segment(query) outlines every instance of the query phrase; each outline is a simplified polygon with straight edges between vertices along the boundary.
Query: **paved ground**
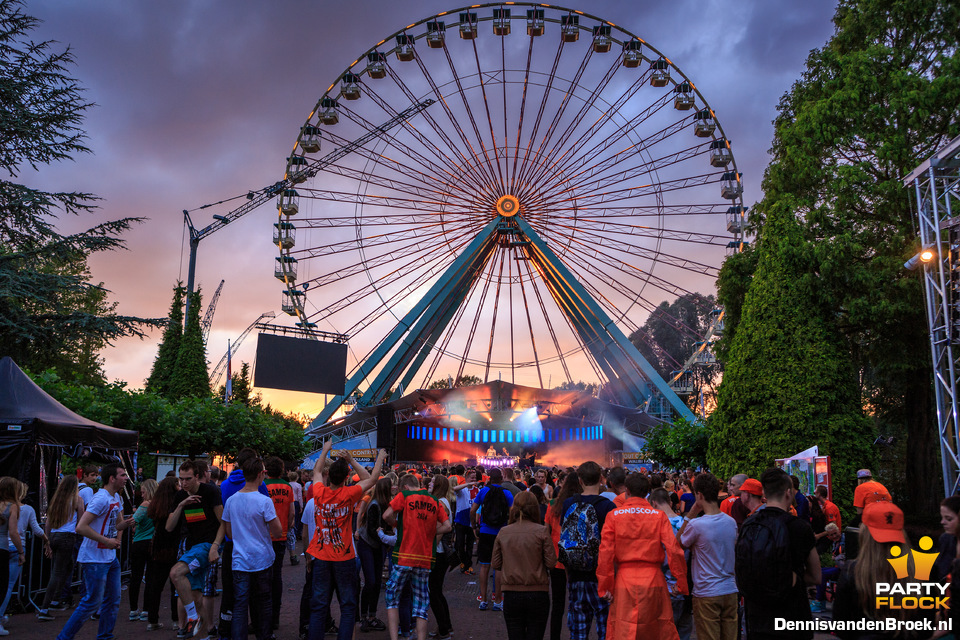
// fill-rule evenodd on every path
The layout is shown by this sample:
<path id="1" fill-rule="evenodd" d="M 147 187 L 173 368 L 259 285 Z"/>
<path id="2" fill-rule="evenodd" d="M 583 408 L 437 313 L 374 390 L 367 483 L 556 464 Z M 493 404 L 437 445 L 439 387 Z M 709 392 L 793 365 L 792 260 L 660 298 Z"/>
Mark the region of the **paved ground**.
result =
<path id="1" fill-rule="evenodd" d="M 444 589 L 450 606 L 455 640 L 506 640 L 507 636 L 501 612 L 479 611 L 477 607 L 477 578 L 455 571 L 448 573 Z M 283 574 L 285 587 L 284 600 L 281 611 L 281 625 L 277 635 L 278 640 L 296 640 L 299 611 L 299 599 L 304 579 L 304 564 L 296 566 L 285 565 Z M 165 593 L 162 599 L 160 619 L 168 628 L 146 633 L 146 622 L 127 622 L 130 609 L 127 593 L 124 589 L 115 634 L 118 640 L 133 638 L 140 640 L 174 640 L 175 636 L 170 620 L 168 595 Z M 51 640 L 59 632 L 71 612 L 55 612 L 57 620 L 52 622 L 38 622 L 33 611 L 17 613 L 15 605 L 10 622 L 7 626 L 11 638 L 27 640 Z M 95 640 L 98 623 L 89 621 L 77 636 L 77 640 Z M 357 633 L 358 640 L 381 640 L 389 637 L 388 632 Z M 379 618 L 386 622 L 386 614 L 381 594 Z M 562 639 L 569 640 L 569 633 L 564 629 Z M 339 614 L 334 603 L 334 616 L 339 620 Z M 431 615 L 429 629 L 436 627 Z M 831 638 L 826 634 L 817 634 L 817 638 Z M 549 627 L 544 637 L 549 639 Z M 590 638 L 596 638 L 594 630 Z"/>

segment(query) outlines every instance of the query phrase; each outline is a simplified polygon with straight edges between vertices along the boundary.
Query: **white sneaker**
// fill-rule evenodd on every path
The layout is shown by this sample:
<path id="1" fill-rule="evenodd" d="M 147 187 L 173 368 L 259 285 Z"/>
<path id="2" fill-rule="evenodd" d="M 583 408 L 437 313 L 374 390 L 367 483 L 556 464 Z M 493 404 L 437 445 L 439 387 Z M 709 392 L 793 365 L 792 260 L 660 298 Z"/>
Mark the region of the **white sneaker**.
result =
<path id="1" fill-rule="evenodd" d="M 141 618 L 141 613 L 139 610 L 135 610 L 130 612 L 128 620 L 132 622 L 133 621 L 139 621 Z"/>
<path id="2" fill-rule="evenodd" d="M 7 636 L 9 635 L 9 631 L 7 631 L 1 624 L 0 627 L 0 636 Z"/>

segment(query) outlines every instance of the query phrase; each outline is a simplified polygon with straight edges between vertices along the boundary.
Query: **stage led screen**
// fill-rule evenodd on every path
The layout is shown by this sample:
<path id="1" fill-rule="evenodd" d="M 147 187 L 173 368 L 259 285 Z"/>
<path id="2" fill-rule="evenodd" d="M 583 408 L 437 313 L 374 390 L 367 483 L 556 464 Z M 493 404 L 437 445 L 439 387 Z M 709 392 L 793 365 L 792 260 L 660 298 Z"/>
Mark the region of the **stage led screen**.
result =
<path id="1" fill-rule="evenodd" d="M 343 395 L 345 388 L 347 345 L 293 337 L 261 333 L 258 337 L 254 378 L 254 386 L 268 388 L 315 393 Z"/>

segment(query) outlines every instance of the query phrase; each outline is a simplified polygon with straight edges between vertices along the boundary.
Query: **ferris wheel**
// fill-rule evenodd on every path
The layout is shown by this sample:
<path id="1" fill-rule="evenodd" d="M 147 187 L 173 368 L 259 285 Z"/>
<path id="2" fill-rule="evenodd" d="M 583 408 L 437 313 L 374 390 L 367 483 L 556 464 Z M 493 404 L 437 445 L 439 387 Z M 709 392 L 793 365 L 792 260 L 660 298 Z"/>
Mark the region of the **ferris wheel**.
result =
<path id="1" fill-rule="evenodd" d="M 712 291 L 724 256 L 742 248 L 745 221 L 740 174 L 722 126 L 693 81 L 653 45 L 613 23 L 582 12 L 541 4 L 481 4 L 435 15 L 398 30 L 359 55 L 322 94 L 302 127 L 286 166 L 286 187 L 280 194 L 273 242 L 280 248 L 275 275 L 285 284 L 283 307 L 304 329 L 347 334 L 353 358 L 346 393 L 371 404 L 450 378 L 496 379 L 541 388 L 582 381 L 602 385 L 624 404 L 649 402 L 652 396 L 675 398 L 665 382 L 624 342 L 662 302 L 699 291 Z M 679 322 L 676 330 L 701 332 L 701 352 L 719 325 L 696 329 Z M 316 420 L 327 420 L 346 398 L 338 396 Z"/>

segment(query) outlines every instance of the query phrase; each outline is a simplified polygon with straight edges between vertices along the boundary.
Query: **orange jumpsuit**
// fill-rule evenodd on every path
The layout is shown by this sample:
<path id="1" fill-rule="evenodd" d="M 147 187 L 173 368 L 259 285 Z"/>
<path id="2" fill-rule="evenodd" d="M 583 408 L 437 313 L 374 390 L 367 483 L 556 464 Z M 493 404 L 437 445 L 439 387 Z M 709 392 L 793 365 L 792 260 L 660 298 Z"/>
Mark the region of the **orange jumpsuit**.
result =
<path id="1" fill-rule="evenodd" d="M 602 534 L 597 573 L 599 594 L 602 598 L 606 592 L 614 594 L 607 622 L 607 640 L 678 640 L 679 636 L 674 623 L 670 597 L 662 569 L 665 548 L 670 571 L 677 580 L 677 587 L 685 596 L 688 592 L 687 583 L 687 569 L 682 549 L 665 514 L 654 508 L 643 498 L 629 497 L 622 507 L 607 514 Z"/>

